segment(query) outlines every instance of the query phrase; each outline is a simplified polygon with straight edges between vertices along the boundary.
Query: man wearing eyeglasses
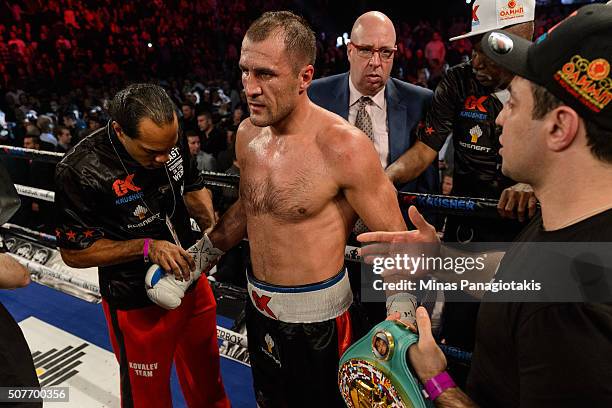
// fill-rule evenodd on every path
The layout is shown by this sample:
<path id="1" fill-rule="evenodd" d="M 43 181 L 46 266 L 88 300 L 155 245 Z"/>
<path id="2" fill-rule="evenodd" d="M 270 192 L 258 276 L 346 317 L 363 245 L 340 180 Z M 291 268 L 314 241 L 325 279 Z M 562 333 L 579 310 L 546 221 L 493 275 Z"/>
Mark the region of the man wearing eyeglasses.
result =
<path id="1" fill-rule="evenodd" d="M 347 51 L 350 68 L 350 72 L 315 80 L 308 91 L 311 100 L 318 105 L 343 117 L 366 133 L 372 141 L 378 154 L 382 167 L 386 168 L 401 156 L 416 140 L 413 134 L 432 97 L 431 91 L 390 77 L 396 46 L 396 33 L 392 22 L 386 15 L 377 11 L 370 11 L 360 16 L 354 23 Z M 431 165 L 421 176 L 409 182 L 397 185 L 398 189 L 405 191 L 434 193 L 438 188 L 438 178 L 436 169 Z"/>
<path id="2" fill-rule="evenodd" d="M 383 168 L 387 168 L 415 143 L 418 124 L 430 104 L 432 94 L 430 90 L 401 81 L 390 77 L 396 50 L 396 33 L 392 21 L 384 14 L 377 11 L 370 11 L 358 17 L 353 26 L 347 51 L 350 68 L 349 72 L 313 81 L 308 91 L 311 100 L 320 106 L 341 116 L 360 129 L 371 139 Z M 425 193 L 436 193 L 439 185 L 437 169 L 431 164 L 420 176 L 406 183 L 399 183 L 391 176 L 391 180 L 398 190 Z M 381 303 L 364 303 L 364 309 L 367 314 L 370 324 L 378 323 L 386 317 L 385 305 Z M 361 275 L 358 264 L 348 263 L 349 274 L 353 291 L 359 301 L 361 283 Z M 360 232 L 357 227 L 354 232 Z"/>

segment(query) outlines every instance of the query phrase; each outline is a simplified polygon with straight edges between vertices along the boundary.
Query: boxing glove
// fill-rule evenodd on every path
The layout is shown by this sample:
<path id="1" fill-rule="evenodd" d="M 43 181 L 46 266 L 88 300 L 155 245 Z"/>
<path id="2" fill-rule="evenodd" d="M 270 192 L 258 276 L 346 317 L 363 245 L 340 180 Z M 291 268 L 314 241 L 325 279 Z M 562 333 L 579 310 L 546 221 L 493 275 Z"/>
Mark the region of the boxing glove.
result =
<path id="1" fill-rule="evenodd" d="M 169 310 L 177 308 L 180 304 L 185 292 L 193 282 L 199 278 L 202 273 L 205 273 L 213 267 L 224 252 L 219 249 L 214 247 L 207 234 L 204 234 L 202 238 L 186 251 L 192 256 L 195 263 L 195 269 L 191 271 L 189 280 L 177 280 L 174 275 L 166 273 L 164 269 L 155 264 L 148 269 L 145 278 L 145 285 L 147 294 L 150 300 L 162 307 Z"/>

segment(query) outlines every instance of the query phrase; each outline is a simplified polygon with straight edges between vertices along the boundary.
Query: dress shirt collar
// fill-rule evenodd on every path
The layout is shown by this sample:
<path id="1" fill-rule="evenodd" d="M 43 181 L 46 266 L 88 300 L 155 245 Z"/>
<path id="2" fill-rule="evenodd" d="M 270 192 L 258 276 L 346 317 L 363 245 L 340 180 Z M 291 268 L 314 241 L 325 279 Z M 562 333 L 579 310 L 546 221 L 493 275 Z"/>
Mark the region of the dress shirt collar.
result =
<path id="1" fill-rule="evenodd" d="M 351 107 L 358 102 L 359 99 L 364 95 L 356 89 L 349 75 L 349 89 L 350 93 L 349 98 L 349 107 Z M 375 106 L 382 110 L 384 110 L 386 106 L 385 99 L 385 93 L 386 85 L 375 95 L 369 98 L 373 99 L 372 100 Z"/>

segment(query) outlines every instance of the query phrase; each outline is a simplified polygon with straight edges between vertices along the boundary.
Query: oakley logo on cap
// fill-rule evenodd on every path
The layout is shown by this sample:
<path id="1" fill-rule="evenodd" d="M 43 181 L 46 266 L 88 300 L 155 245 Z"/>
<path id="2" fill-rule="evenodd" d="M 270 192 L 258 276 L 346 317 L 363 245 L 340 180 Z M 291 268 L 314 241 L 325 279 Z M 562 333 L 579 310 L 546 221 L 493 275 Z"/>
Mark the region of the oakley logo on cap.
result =
<path id="1" fill-rule="evenodd" d="M 512 50 L 514 45 L 512 39 L 506 35 L 502 33 L 497 32 L 493 32 L 488 39 L 488 43 L 491 49 L 498 54 L 503 55 L 508 53 Z"/>

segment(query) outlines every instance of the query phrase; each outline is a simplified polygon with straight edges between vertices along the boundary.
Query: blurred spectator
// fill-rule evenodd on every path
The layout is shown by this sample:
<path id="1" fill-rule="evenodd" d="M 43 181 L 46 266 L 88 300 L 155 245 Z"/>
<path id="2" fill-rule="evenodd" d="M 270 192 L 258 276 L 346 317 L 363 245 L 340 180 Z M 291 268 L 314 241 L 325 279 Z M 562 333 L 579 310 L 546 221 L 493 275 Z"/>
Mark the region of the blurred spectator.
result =
<path id="1" fill-rule="evenodd" d="M 427 44 L 425 48 L 425 57 L 428 64 L 430 75 L 429 82 L 428 80 L 429 85 L 432 89 L 436 87 L 438 83 L 445 71 L 446 47 L 439 32 L 434 32 L 431 40 Z"/>
<path id="2" fill-rule="evenodd" d="M 22 197 L 22 206 L 25 216 L 25 224 L 29 227 L 48 233 L 51 233 L 54 227 L 53 218 L 53 204 L 39 199 Z M 50 163 L 34 160 L 27 160 L 27 185 L 44 190 L 52 191 L 55 189 L 53 180 L 55 165 Z M 32 133 L 28 133 L 24 136 L 23 147 L 29 149 L 40 150 L 42 144 L 37 131 Z"/>
<path id="3" fill-rule="evenodd" d="M 212 154 L 216 158 L 219 153 L 227 148 L 226 138 L 225 134 L 214 124 L 211 113 L 207 111 L 197 114 L 197 123 L 201 144 L 201 149 L 205 152 Z"/>
<path id="4" fill-rule="evenodd" d="M 186 132 L 187 140 L 191 156 L 196 158 L 197 166 L 198 170 L 203 171 L 217 171 L 216 161 L 212 154 L 207 153 L 201 150 L 200 138 L 198 134 L 191 130 Z"/>
<path id="5" fill-rule="evenodd" d="M 180 121 L 181 126 L 184 132 L 193 131 L 197 131 L 197 123 L 195 113 L 195 105 L 190 101 L 186 101 L 181 104 L 182 117 Z"/>
<path id="6" fill-rule="evenodd" d="M 72 147 L 72 135 L 66 127 L 62 126 L 58 126 L 55 130 L 55 135 L 58 141 L 57 147 L 56 148 L 56 152 L 65 153 Z"/>
<path id="7" fill-rule="evenodd" d="M 448 51 L 447 56 L 447 61 L 449 66 L 454 66 L 468 61 L 472 50 L 471 43 L 468 39 L 464 38 L 452 42 Z"/>
<path id="8" fill-rule="evenodd" d="M 227 129 L 227 148 L 219 153 L 217 159 L 217 170 L 221 172 L 225 172 L 227 170 L 233 165 L 235 158 L 235 145 L 236 131 Z"/>
<path id="9" fill-rule="evenodd" d="M 86 127 L 85 122 L 78 118 L 74 112 L 68 112 L 63 115 L 62 124 L 70 131 L 73 137 L 73 142 L 76 144 L 80 140 L 79 136 L 79 132 Z"/>
<path id="10" fill-rule="evenodd" d="M 216 206 L 215 207 L 221 216 L 238 198 L 238 189 L 234 188 L 230 188 L 222 187 L 220 196 Z M 230 159 L 231 165 L 227 169 L 223 171 L 225 174 L 232 175 L 240 175 L 240 171 L 239 169 L 238 162 L 235 155 L 235 151 L 232 148 L 232 152 L 234 154 Z"/>
<path id="11" fill-rule="evenodd" d="M 86 123 L 86 127 L 80 130 L 78 140 L 79 141 L 86 137 L 95 131 L 107 124 L 108 118 L 106 114 L 100 106 L 93 106 L 86 114 L 84 117 L 84 122 Z"/>
<path id="12" fill-rule="evenodd" d="M 236 107 L 232 114 L 232 122 L 229 128 L 235 132 L 240 124 L 244 118 L 244 113 L 243 109 L 239 106 L 237 107 Z"/>
<path id="13" fill-rule="evenodd" d="M 445 61 L 446 55 L 446 47 L 439 32 L 434 32 L 431 40 L 427 44 L 425 48 L 425 57 L 429 65 L 432 70 L 436 68 L 441 67 Z"/>
<path id="14" fill-rule="evenodd" d="M 17 37 L 17 33 L 11 30 L 10 35 L 9 33 L 10 38 L 8 42 L 9 49 L 13 46 L 16 51 L 16 52 L 22 56 L 24 56 L 26 51 L 26 45 L 24 41 L 20 38 Z"/>
<path id="15" fill-rule="evenodd" d="M 38 117 L 36 124 L 40 132 L 40 149 L 48 151 L 55 151 L 58 143 L 58 141 L 53 134 L 53 122 L 50 116 L 42 115 Z"/>
<path id="16" fill-rule="evenodd" d="M 25 135 L 23 141 L 23 147 L 29 149 L 40 150 L 40 143 L 41 143 L 39 135 L 33 132 Z"/>

